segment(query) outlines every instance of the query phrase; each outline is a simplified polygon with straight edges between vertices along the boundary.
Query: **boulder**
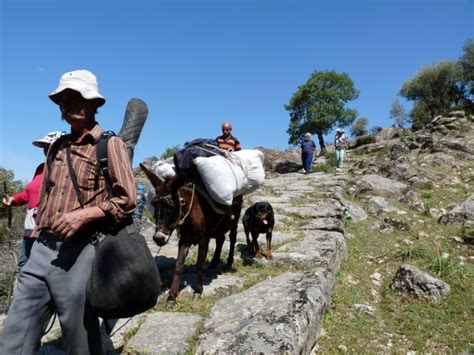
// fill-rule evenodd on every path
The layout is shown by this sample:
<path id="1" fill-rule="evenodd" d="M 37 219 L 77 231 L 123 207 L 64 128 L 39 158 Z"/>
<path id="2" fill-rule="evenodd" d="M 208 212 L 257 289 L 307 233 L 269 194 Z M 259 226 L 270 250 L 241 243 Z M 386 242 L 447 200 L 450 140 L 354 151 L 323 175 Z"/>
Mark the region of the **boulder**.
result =
<path id="1" fill-rule="evenodd" d="M 357 180 L 352 182 L 355 186 L 356 193 L 359 194 L 373 193 L 379 195 L 399 196 L 405 193 L 408 189 L 408 185 L 374 174 L 371 174 L 358 177 Z"/>
<path id="2" fill-rule="evenodd" d="M 462 203 L 456 206 L 448 213 L 440 217 L 439 223 L 446 224 L 461 223 L 470 224 L 474 224 L 474 192 Z"/>
<path id="3" fill-rule="evenodd" d="M 302 169 L 301 156 L 297 149 L 282 151 L 276 148 L 271 149 L 260 147 L 256 148 L 264 153 L 264 168 L 266 172 L 274 172 L 285 173 L 296 172 Z"/>
<path id="4" fill-rule="evenodd" d="M 399 129 L 395 127 L 389 127 L 382 129 L 375 137 L 377 142 L 386 141 L 395 138 L 399 136 Z"/>
<path id="5" fill-rule="evenodd" d="M 425 272 L 420 270 L 414 266 L 406 264 L 402 264 L 399 268 L 391 284 L 392 289 L 396 290 L 399 294 L 416 296 L 420 298 L 427 298 L 439 302 L 450 292 L 450 286 L 442 280 L 436 278 Z"/>

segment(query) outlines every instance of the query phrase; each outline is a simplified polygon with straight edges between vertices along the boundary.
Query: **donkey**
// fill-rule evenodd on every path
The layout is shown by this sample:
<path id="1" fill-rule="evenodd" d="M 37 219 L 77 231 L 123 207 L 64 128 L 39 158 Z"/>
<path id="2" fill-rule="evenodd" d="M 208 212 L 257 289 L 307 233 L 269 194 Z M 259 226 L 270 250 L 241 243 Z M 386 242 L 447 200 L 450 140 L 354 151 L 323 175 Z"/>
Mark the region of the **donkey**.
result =
<path id="1" fill-rule="evenodd" d="M 154 216 L 156 225 L 153 239 L 157 245 L 162 246 L 167 243 L 172 232 L 177 229 L 179 237 L 179 248 L 173 277 L 168 297 L 168 303 L 175 303 L 179 291 L 180 277 L 184 269 L 184 263 L 191 245 L 198 245 L 198 256 L 196 265 L 197 271 L 197 283 L 194 289 L 196 294 L 202 294 L 203 290 L 204 266 L 206 260 L 210 238 L 216 238 L 216 248 L 209 267 L 214 268 L 218 266 L 225 237 L 225 233 L 229 232 L 230 248 L 226 266 L 231 269 L 233 262 L 237 231 L 237 226 L 240 216 L 242 205 L 242 197 L 235 197 L 231 206 L 217 212 L 213 203 L 204 191 L 194 183 L 186 183 L 179 175 L 166 181 L 161 181 L 156 174 L 140 163 L 140 167 L 155 188 L 156 196 L 152 202 L 155 210 Z"/>

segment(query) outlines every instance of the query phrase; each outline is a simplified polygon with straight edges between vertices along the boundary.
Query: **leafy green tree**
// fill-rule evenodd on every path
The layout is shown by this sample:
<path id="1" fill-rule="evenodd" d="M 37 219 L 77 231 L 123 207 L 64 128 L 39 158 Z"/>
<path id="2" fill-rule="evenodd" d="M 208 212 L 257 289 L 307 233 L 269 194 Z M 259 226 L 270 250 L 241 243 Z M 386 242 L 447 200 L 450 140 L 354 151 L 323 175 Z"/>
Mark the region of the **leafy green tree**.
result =
<path id="1" fill-rule="evenodd" d="M 11 170 L 6 169 L 0 166 L 0 191 L 1 191 L 0 195 L 3 199 L 3 196 L 7 193 L 8 195 L 12 195 L 20 191 L 23 187 L 23 186 L 22 182 L 18 180 L 14 180 L 14 172 Z M 5 183 L 8 191 L 4 191 L 4 181 Z M 0 201 L 1 203 L 1 199 L 0 197 Z"/>
<path id="2" fill-rule="evenodd" d="M 12 210 L 1 203 L 3 197 L 10 196 L 20 191 L 24 188 L 22 182 L 18 180 L 14 180 L 14 171 L 6 169 L 0 166 L 0 237 L 0 243 L 1 243 L 13 236 L 19 235 L 22 229 L 25 212 L 23 208 L 16 208 Z M 7 226 L 9 212 L 12 216 L 12 227 L 10 231 Z M 4 186 L 8 189 L 5 191 Z"/>
<path id="3" fill-rule="evenodd" d="M 423 127 L 428 123 L 437 115 L 446 113 L 458 107 L 463 99 L 463 88 L 459 85 L 463 77 L 462 68 L 458 62 L 448 61 L 442 61 L 435 64 L 421 68 L 415 75 L 415 76 L 404 83 L 400 91 L 400 95 L 406 99 L 414 101 L 414 106 L 411 115 L 414 129 Z"/>
<path id="4" fill-rule="evenodd" d="M 459 62 L 462 68 L 463 76 L 463 86 L 465 90 L 464 101 L 464 109 L 469 112 L 474 112 L 474 40 L 469 38 L 463 48 L 464 52 L 462 57 L 460 58 Z"/>
<path id="5" fill-rule="evenodd" d="M 302 140 L 305 133 L 308 132 L 317 135 L 322 150 L 326 149 L 323 136 L 331 131 L 336 126 L 344 127 L 349 125 L 357 118 L 357 110 L 344 107 L 346 103 L 357 98 L 359 93 L 354 86 L 353 82 L 347 73 L 340 74 L 333 71 L 314 71 L 306 83 L 298 87 L 298 89 L 292 96 L 288 104 L 283 107 L 290 113 L 290 120 L 289 127 L 287 131 L 289 135 L 289 144 L 297 144 Z"/>
<path id="6" fill-rule="evenodd" d="M 170 148 L 167 148 L 161 155 L 159 159 L 162 160 L 164 160 L 168 158 L 173 157 L 176 152 L 179 151 L 180 147 L 180 145 L 176 145 Z"/>
<path id="7" fill-rule="evenodd" d="M 401 128 L 404 128 L 405 126 L 409 121 L 409 116 L 408 114 L 398 99 L 395 99 L 392 104 L 390 112 L 390 118 L 394 120 L 395 125 L 396 125 Z"/>
<path id="8" fill-rule="evenodd" d="M 368 134 L 368 130 L 367 128 L 368 122 L 368 118 L 364 117 L 361 117 L 356 120 L 355 120 L 351 126 L 350 130 L 353 137 L 359 137 Z"/>

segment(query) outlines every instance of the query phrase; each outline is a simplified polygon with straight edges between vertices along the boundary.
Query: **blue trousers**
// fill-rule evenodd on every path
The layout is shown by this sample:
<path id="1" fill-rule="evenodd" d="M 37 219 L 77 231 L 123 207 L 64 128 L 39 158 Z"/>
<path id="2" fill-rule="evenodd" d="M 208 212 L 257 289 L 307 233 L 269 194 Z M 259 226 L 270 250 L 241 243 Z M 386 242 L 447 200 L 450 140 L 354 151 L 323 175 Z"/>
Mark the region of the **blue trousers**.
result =
<path id="1" fill-rule="evenodd" d="M 20 249 L 20 251 L 18 261 L 18 266 L 20 272 L 26 263 L 30 255 L 31 251 L 33 245 L 36 240 L 35 238 L 25 237 L 23 237 L 22 243 Z"/>
<path id="2" fill-rule="evenodd" d="M 30 257 L 19 276 L 12 305 L 9 310 L 2 334 L 0 338 L 0 354 L 32 354 L 39 349 L 42 335 L 53 312 L 57 312 L 62 331 L 64 349 L 67 354 L 101 354 L 101 342 L 98 318 L 93 313 L 86 302 L 86 286 L 91 270 L 95 255 L 95 247 L 84 240 L 64 242 L 53 235 L 43 232 L 33 246 Z"/>
<path id="3" fill-rule="evenodd" d="M 343 167 L 344 153 L 344 149 L 337 149 L 335 150 L 336 154 L 336 168 L 341 168 Z"/>
<path id="4" fill-rule="evenodd" d="M 308 173 L 310 172 L 313 158 L 313 154 L 311 153 L 302 153 L 302 162 L 304 170 Z"/>

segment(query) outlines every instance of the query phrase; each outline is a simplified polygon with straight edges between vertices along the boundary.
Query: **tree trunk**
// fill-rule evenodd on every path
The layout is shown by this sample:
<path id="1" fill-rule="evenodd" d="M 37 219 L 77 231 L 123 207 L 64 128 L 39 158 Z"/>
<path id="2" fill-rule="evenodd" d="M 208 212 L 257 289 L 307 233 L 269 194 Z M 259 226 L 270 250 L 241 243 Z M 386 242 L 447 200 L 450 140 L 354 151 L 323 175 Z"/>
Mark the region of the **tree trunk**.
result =
<path id="1" fill-rule="evenodd" d="M 323 155 L 325 152 L 326 148 L 325 146 L 323 134 L 319 132 L 316 132 L 318 139 L 321 150 L 320 154 Z"/>

